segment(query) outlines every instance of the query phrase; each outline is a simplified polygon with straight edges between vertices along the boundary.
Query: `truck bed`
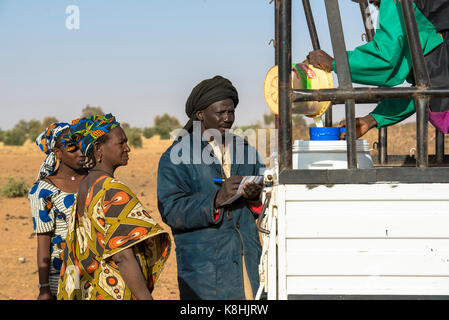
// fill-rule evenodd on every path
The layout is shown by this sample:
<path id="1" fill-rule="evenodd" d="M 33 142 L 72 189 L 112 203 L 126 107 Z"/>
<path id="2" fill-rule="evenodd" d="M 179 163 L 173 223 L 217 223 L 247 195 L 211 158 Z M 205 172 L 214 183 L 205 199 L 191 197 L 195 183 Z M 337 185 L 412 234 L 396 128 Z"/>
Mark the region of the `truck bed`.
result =
<path id="1" fill-rule="evenodd" d="M 263 266 L 263 276 L 269 299 L 335 298 L 392 297 L 449 297 L 449 183 L 377 183 L 311 185 L 307 184 L 280 184 L 273 187 L 266 225 L 272 232 L 262 240 L 269 243 Z"/>

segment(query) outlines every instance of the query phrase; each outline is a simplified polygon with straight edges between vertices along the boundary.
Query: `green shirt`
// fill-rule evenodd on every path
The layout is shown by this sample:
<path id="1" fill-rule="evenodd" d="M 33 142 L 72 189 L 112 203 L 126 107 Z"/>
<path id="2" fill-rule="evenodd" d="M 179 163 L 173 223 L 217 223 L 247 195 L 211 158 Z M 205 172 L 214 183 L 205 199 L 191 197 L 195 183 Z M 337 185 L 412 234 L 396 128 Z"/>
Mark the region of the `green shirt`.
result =
<path id="1" fill-rule="evenodd" d="M 400 4 L 397 0 L 383 0 L 380 5 L 379 16 L 379 25 L 372 41 L 347 52 L 353 82 L 362 84 L 389 87 L 400 85 L 406 81 L 411 82 L 413 78 L 411 70 L 413 66 Z M 414 99 L 385 99 L 370 113 L 375 119 L 380 127 L 391 125 L 403 120 L 415 112 Z M 437 33 L 431 22 L 421 13 L 414 4 L 416 18 L 419 31 L 419 35 L 424 55 L 429 53 L 443 42 L 441 35 Z M 335 61 L 333 70 L 336 72 Z"/>

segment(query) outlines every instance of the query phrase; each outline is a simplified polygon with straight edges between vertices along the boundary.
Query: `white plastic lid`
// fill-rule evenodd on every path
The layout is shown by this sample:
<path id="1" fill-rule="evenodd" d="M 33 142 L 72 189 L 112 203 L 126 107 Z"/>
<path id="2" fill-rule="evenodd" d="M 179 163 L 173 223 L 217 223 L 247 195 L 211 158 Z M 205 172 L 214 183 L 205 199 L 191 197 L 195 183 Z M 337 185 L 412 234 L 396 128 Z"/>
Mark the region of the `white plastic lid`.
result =
<path id="1" fill-rule="evenodd" d="M 332 140 L 328 141 L 314 140 L 295 140 L 293 145 L 292 152 L 307 152 L 314 151 L 339 152 L 343 151 L 346 152 L 347 148 L 347 140 Z M 356 141 L 357 152 L 367 152 L 371 151 L 368 140 L 366 139 L 360 139 Z"/>

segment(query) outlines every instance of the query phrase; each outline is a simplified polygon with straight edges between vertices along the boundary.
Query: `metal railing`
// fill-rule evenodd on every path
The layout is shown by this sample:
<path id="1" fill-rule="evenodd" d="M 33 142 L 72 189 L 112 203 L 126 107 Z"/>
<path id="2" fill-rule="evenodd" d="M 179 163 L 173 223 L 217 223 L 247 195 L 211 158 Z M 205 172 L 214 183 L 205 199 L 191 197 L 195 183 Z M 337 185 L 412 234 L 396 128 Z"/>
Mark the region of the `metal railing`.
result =
<path id="1" fill-rule="evenodd" d="M 279 66 L 279 87 L 278 144 L 279 166 L 280 172 L 292 170 L 292 119 L 291 106 L 292 102 L 307 101 L 331 101 L 335 104 L 344 102 L 347 132 L 347 150 L 348 170 L 368 170 L 366 169 L 357 169 L 357 163 L 355 109 L 355 103 L 376 103 L 383 99 L 390 98 L 415 98 L 417 131 L 416 157 L 416 167 L 423 169 L 429 166 L 427 131 L 428 127 L 428 116 L 427 111 L 430 97 L 449 97 L 449 88 L 435 88 L 431 87 L 421 46 L 413 5 L 413 0 L 400 0 L 413 66 L 415 85 L 410 87 L 398 87 L 394 88 L 378 87 L 353 87 L 346 50 L 345 42 L 338 0 L 324 0 L 335 61 L 339 87 L 334 89 L 304 90 L 291 89 L 290 76 L 292 62 L 291 45 L 292 32 L 291 28 L 292 0 L 275 0 L 275 61 Z M 319 49 L 320 45 L 309 0 L 302 0 L 312 44 L 314 50 Z M 378 154 L 378 163 L 383 165 L 388 164 L 387 145 L 387 129 L 382 127 L 379 131 Z M 436 163 L 441 163 L 445 160 L 444 151 L 444 135 L 437 130 L 436 139 Z M 363 20 L 371 19 L 366 10 L 368 6 L 367 0 L 351 0 L 359 3 Z M 332 126 L 332 109 L 329 108 L 325 116 L 325 126 Z M 365 26 L 367 41 L 372 41 L 374 36 L 374 30 L 370 29 Z"/>

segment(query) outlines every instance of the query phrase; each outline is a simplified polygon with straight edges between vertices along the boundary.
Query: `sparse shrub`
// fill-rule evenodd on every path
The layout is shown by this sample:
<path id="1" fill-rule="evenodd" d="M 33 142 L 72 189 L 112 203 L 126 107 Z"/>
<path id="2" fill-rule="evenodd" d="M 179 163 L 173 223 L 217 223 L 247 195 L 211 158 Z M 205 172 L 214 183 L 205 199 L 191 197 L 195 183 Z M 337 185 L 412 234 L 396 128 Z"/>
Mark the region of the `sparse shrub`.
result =
<path id="1" fill-rule="evenodd" d="M 88 117 L 95 114 L 104 115 L 104 113 L 101 107 L 99 106 L 90 106 L 88 103 L 82 110 L 81 117 Z"/>
<path id="2" fill-rule="evenodd" d="M 20 129 L 11 129 L 13 130 L 6 131 L 4 134 L 3 138 L 3 142 L 5 145 L 12 146 L 22 146 L 25 142 L 27 138 L 26 132 L 25 132 Z"/>
<path id="3" fill-rule="evenodd" d="M 141 129 L 134 127 L 132 128 L 128 128 L 124 129 L 125 132 L 128 139 L 128 144 L 132 147 L 141 148 L 143 143 L 142 138 L 142 133 Z"/>
<path id="4" fill-rule="evenodd" d="M 120 125 L 121 128 L 126 131 L 126 130 L 131 128 L 130 124 L 126 122 L 121 122 Z"/>
<path id="5" fill-rule="evenodd" d="M 28 137 L 32 143 L 33 142 L 34 142 L 39 135 L 43 130 L 41 130 L 42 125 L 40 121 L 38 120 L 33 119 L 28 122 Z"/>
<path id="6" fill-rule="evenodd" d="M 12 178 L 8 178 L 8 182 L 2 187 L 1 191 L 1 195 L 8 198 L 21 197 L 25 197 L 28 193 L 28 187 L 24 181 L 22 179 L 17 181 Z"/>
<path id="7" fill-rule="evenodd" d="M 145 127 L 142 132 L 144 137 L 148 139 L 154 136 L 155 133 L 153 128 L 151 127 Z"/>
<path id="8" fill-rule="evenodd" d="M 48 116 L 44 118 L 41 123 L 41 132 L 42 132 L 47 129 L 50 125 L 54 123 L 58 123 L 59 121 L 56 117 L 52 116 Z"/>
<path id="9" fill-rule="evenodd" d="M 42 125 L 40 121 L 35 119 L 34 119 L 27 121 L 23 119 L 22 119 L 15 125 L 13 129 L 22 130 L 20 131 L 26 132 L 25 133 L 30 140 L 30 141 L 34 142 L 39 134 L 46 128 L 42 129 Z"/>
<path id="10" fill-rule="evenodd" d="M 181 127 L 179 120 L 175 117 L 170 116 L 170 115 L 166 113 L 161 116 L 156 116 L 154 120 L 154 124 L 153 131 L 155 135 L 159 135 L 161 139 L 170 139 L 170 132 L 176 129 Z"/>
<path id="11" fill-rule="evenodd" d="M 264 119 L 264 124 L 267 126 L 274 124 L 275 120 L 275 116 L 274 114 L 270 112 L 271 113 L 264 113 L 263 117 Z"/>
<path id="12" fill-rule="evenodd" d="M 165 126 L 157 126 L 159 127 L 155 127 L 155 133 L 160 136 L 160 139 L 169 139 L 170 137 L 170 133 L 171 131 L 169 127 Z"/>

